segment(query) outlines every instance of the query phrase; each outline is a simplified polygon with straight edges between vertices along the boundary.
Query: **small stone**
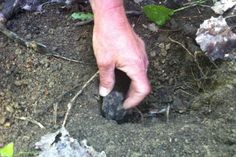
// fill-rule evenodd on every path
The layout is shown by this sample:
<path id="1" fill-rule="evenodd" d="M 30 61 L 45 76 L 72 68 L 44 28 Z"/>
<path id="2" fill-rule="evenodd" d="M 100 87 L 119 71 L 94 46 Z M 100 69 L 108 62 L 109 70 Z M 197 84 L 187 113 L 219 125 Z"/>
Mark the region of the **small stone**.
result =
<path id="1" fill-rule="evenodd" d="M 5 93 L 1 91 L 0 92 L 0 96 L 4 97 L 5 95 Z"/>
<path id="2" fill-rule="evenodd" d="M 159 64 L 160 63 L 156 61 L 154 64 L 154 66 L 156 69 L 160 68 Z"/>
<path id="3" fill-rule="evenodd" d="M 55 46 L 53 47 L 52 48 L 53 51 L 57 51 L 58 49 L 59 48 Z"/>
<path id="4" fill-rule="evenodd" d="M 169 44 L 166 44 L 165 49 L 168 50 L 170 49 L 171 45 L 171 43 L 167 43 Z"/>
<path id="5" fill-rule="evenodd" d="M 50 66 L 49 59 L 45 58 L 41 60 L 38 62 L 46 68 L 48 68 Z"/>
<path id="6" fill-rule="evenodd" d="M 50 35 L 51 33 L 53 36 L 54 33 L 54 29 L 49 29 L 48 33 L 49 32 Z"/>
<path id="7" fill-rule="evenodd" d="M 32 35 L 31 34 L 27 34 L 25 37 L 26 40 L 28 40 L 32 39 Z"/>
<path id="8" fill-rule="evenodd" d="M 7 75 L 11 74 L 11 71 L 10 70 L 6 70 L 5 72 Z"/>
<path id="9" fill-rule="evenodd" d="M 6 117 L 2 115 L 0 115 L 0 125 L 3 125 L 5 123 L 6 119 Z"/>
<path id="10" fill-rule="evenodd" d="M 4 127 L 10 127 L 11 125 L 11 123 L 10 122 L 6 122 L 4 125 Z"/>
<path id="11" fill-rule="evenodd" d="M 53 87 L 55 83 L 52 81 L 50 81 L 49 84 L 49 88 L 52 88 Z"/>
<path id="12" fill-rule="evenodd" d="M 14 83 L 16 86 L 28 85 L 29 84 L 29 80 L 27 79 L 24 79 L 20 80 L 15 80 Z"/>
<path id="13" fill-rule="evenodd" d="M 102 107 L 102 113 L 105 118 L 112 120 L 119 120 L 123 119 L 126 113 L 126 111 L 123 107 L 122 105 L 124 100 L 124 97 L 122 93 L 115 91 L 113 91 L 105 97 L 103 98 Z"/>
<path id="14" fill-rule="evenodd" d="M 147 26 L 150 31 L 154 32 L 158 32 L 159 29 L 156 24 L 152 23 Z"/>
<path id="15" fill-rule="evenodd" d="M 147 28 L 146 29 L 148 28 L 147 25 L 143 24 L 142 23 L 143 28 Z"/>
<path id="16" fill-rule="evenodd" d="M 21 49 L 16 49 L 15 52 L 16 56 L 17 55 L 23 54 L 22 53 Z"/>
<path id="17" fill-rule="evenodd" d="M 151 57 L 155 57 L 156 56 L 156 52 L 155 51 L 151 51 L 150 54 Z"/>
<path id="18" fill-rule="evenodd" d="M 167 51 L 165 49 L 161 49 L 161 55 L 165 57 L 167 55 Z"/>
<path id="19" fill-rule="evenodd" d="M 168 82 L 169 85 L 173 85 L 174 79 L 172 78 L 170 78 Z"/>
<path id="20" fill-rule="evenodd" d="M 166 59 L 162 59 L 161 62 L 163 65 L 166 61 Z"/>
<path id="21" fill-rule="evenodd" d="M 13 102 L 11 106 L 17 109 L 21 108 L 20 107 L 19 103 L 17 102 Z"/>
<path id="22" fill-rule="evenodd" d="M 164 43 L 160 43 L 158 46 L 160 47 L 158 48 L 165 49 L 165 44 Z"/>
<path id="23" fill-rule="evenodd" d="M 12 106 L 8 105 L 7 107 L 6 105 L 6 110 L 11 113 L 15 112 L 14 111 L 14 108 Z"/>

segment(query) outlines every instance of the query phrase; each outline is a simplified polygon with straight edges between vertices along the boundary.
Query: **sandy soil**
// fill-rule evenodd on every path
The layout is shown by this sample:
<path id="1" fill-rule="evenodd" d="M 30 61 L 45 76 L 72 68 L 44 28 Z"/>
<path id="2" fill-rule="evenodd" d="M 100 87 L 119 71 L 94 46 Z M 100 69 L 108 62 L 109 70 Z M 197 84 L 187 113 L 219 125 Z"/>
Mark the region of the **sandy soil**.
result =
<path id="1" fill-rule="evenodd" d="M 234 62 L 218 61 L 213 63 L 200 52 L 197 56 L 197 62 L 178 44 L 171 42 L 169 37 L 183 44 L 194 54 L 200 50 L 194 40 L 196 31 L 200 23 L 215 14 L 209 9 L 202 7 L 195 7 L 176 14 L 166 27 L 160 28 L 158 32 L 153 32 L 146 28 L 150 23 L 144 15 L 138 16 L 130 16 L 129 19 L 135 30 L 145 41 L 150 61 L 149 75 L 153 88 L 152 92 L 138 108 L 142 112 L 143 120 L 136 109 L 135 118 L 131 118 L 122 124 L 103 118 L 100 112 L 100 103 L 98 93 L 98 77 L 91 83 L 77 99 L 69 116 L 67 127 L 73 137 L 80 140 L 87 139 L 89 144 L 99 151 L 104 150 L 109 157 L 145 157 L 165 157 L 192 156 L 225 157 L 236 156 L 236 67 Z M 16 153 L 21 151 L 30 152 L 35 152 L 34 143 L 39 140 L 41 136 L 48 132 L 54 132 L 59 128 L 65 115 L 67 103 L 82 86 L 97 70 L 91 42 L 93 24 L 81 26 L 76 26 L 76 22 L 70 19 L 71 11 L 62 11 L 59 6 L 47 6 L 43 14 L 29 13 L 20 13 L 7 23 L 7 28 L 28 40 L 34 40 L 44 44 L 61 55 L 82 62 L 78 63 L 69 62 L 61 59 L 40 54 L 19 45 L 0 34 L 0 140 L 3 144 L 13 141 L 15 143 Z M 169 121 L 164 113 L 156 116 L 147 117 L 149 110 L 166 108 L 170 105 Z M 35 120 L 44 125 L 47 129 L 41 129 L 36 125 L 28 121 L 20 120 L 19 117 L 27 117 Z M 141 6 L 130 1 L 126 1 L 127 10 L 140 10 Z M 55 123 L 55 104 L 57 104 L 57 120 Z"/>

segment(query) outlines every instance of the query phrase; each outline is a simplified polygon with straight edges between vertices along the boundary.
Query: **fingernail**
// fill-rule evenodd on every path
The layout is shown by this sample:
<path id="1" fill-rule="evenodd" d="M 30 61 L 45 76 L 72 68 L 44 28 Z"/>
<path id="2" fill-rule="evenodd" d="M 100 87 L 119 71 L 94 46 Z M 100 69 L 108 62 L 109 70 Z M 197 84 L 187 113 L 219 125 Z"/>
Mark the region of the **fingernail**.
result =
<path id="1" fill-rule="evenodd" d="M 104 97 L 108 95 L 110 91 L 106 88 L 105 87 L 101 87 L 100 86 L 99 91 L 100 96 Z"/>

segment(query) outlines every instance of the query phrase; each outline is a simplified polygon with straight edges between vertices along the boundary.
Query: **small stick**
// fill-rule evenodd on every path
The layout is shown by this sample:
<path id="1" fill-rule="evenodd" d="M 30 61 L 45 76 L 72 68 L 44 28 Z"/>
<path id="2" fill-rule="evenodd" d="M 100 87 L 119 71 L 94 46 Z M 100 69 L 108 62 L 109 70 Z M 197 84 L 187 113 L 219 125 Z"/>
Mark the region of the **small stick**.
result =
<path id="1" fill-rule="evenodd" d="M 167 123 L 169 123 L 169 116 L 170 110 L 170 106 L 169 103 L 166 109 L 166 113 Z"/>
<path id="2" fill-rule="evenodd" d="M 47 48 L 48 47 L 44 45 L 35 41 L 27 41 L 24 39 L 20 37 L 15 33 L 7 29 L 4 25 L 0 23 L 0 32 L 1 32 L 7 37 L 19 44 L 27 48 L 29 48 L 41 54 L 51 56 L 72 62 L 84 64 L 86 63 L 76 60 L 67 58 L 63 56 L 57 55 L 56 52 L 53 51 Z"/>
<path id="3" fill-rule="evenodd" d="M 82 26 L 93 22 L 93 19 L 91 19 L 84 21 L 80 21 L 75 24 L 75 26 Z"/>
<path id="4" fill-rule="evenodd" d="M 194 55 L 181 43 L 175 40 L 170 37 L 169 38 L 170 41 L 175 43 L 179 45 L 186 50 L 187 53 L 194 58 Z"/>
<path id="5" fill-rule="evenodd" d="M 17 119 L 25 121 L 28 121 L 39 126 L 41 129 L 45 129 L 45 127 L 39 122 L 38 122 L 35 120 L 31 118 L 25 117 L 14 117 Z"/>
<path id="6" fill-rule="evenodd" d="M 54 103 L 53 106 L 53 115 L 54 125 L 58 124 L 57 123 L 57 113 L 58 107 L 58 103 Z"/>
<path id="7" fill-rule="evenodd" d="M 53 56 L 53 57 L 62 59 L 67 61 L 76 63 L 85 64 L 84 62 L 72 59 L 59 55 L 55 54 L 49 54 L 49 56 Z M 86 62 L 86 64 L 87 64 L 87 63 Z"/>
<path id="8" fill-rule="evenodd" d="M 204 73 L 197 60 L 197 59 L 196 55 L 194 55 L 181 43 L 175 40 L 170 37 L 169 38 L 170 41 L 180 45 L 181 47 L 185 49 L 188 54 L 193 57 L 194 60 L 197 65 L 198 68 L 202 76 L 206 78 L 205 74 Z"/>
<path id="9" fill-rule="evenodd" d="M 94 78 L 96 78 L 99 73 L 99 71 L 98 71 L 82 86 L 82 87 L 75 95 L 69 102 L 67 105 L 67 111 L 65 115 L 64 121 L 63 122 L 62 127 L 65 127 L 66 122 L 68 118 L 68 116 L 73 104 L 78 96 L 82 93 L 85 88 L 92 82 Z"/>
<path id="10" fill-rule="evenodd" d="M 144 117 L 141 111 L 136 107 L 134 108 L 138 113 L 139 114 L 140 114 L 141 121 L 142 123 L 144 121 Z"/>

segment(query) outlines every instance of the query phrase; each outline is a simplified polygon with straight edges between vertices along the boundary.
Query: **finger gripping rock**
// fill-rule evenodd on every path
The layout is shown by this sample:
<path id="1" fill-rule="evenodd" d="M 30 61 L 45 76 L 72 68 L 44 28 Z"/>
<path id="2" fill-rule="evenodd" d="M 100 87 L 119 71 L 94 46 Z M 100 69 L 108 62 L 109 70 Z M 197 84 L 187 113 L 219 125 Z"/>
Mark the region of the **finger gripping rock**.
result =
<path id="1" fill-rule="evenodd" d="M 122 93 L 117 91 L 113 91 L 105 97 L 103 98 L 102 107 L 102 114 L 105 118 L 113 120 L 122 120 L 124 117 L 126 113 L 126 112 L 122 105 L 123 103 L 124 97 Z"/>
<path id="2" fill-rule="evenodd" d="M 130 79 L 129 78 L 124 72 L 117 70 L 115 70 L 115 84 L 113 89 L 106 97 L 102 98 L 102 104 L 101 111 L 103 116 L 108 119 L 118 121 L 123 120 L 127 112 L 123 107 L 123 103 L 126 97 L 127 92 L 129 88 L 130 83 Z"/>

